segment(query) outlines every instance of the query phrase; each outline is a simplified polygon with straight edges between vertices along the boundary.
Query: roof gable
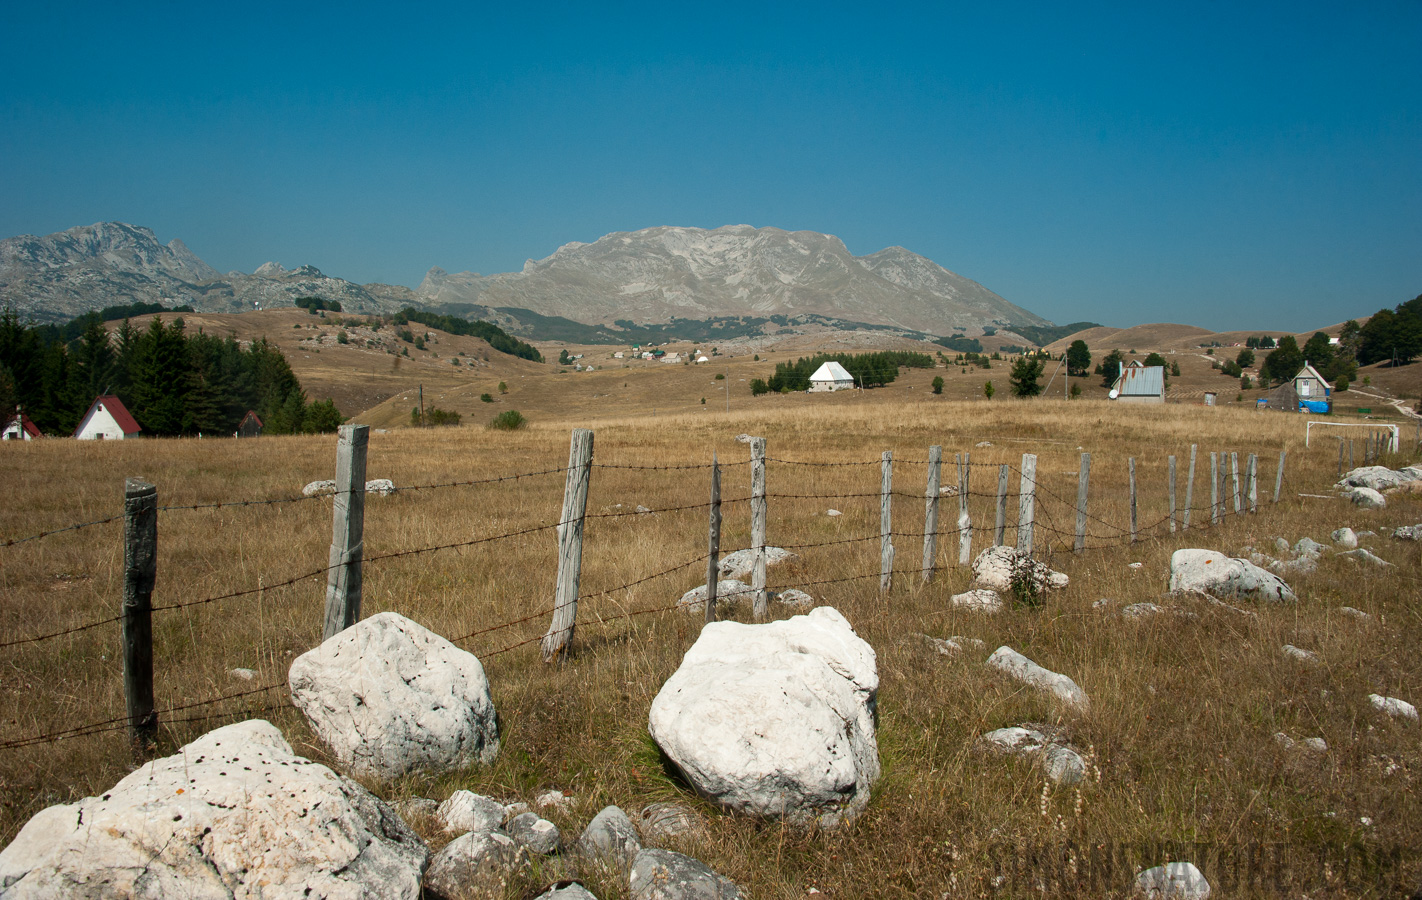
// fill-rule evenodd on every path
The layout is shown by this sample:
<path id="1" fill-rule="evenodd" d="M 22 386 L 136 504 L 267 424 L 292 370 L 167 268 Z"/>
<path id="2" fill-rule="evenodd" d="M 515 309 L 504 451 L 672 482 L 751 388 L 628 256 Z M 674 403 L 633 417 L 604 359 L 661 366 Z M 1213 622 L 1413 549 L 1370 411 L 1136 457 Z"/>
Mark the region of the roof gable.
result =
<path id="1" fill-rule="evenodd" d="M 95 399 L 74 432 L 75 437 L 82 433 L 85 427 L 91 420 L 96 412 L 101 409 L 109 415 L 119 427 L 125 435 L 134 435 L 140 432 L 141 428 L 118 397 L 114 395 L 102 395 Z"/>
<path id="2" fill-rule="evenodd" d="M 1327 388 L 1333 390 L 1333 385 L 1321 376 L 1322 375 L 1306 360 L 1302 368 L 1294 377 L 1294 381 L 1301 377 L 1310 377 L 1316 379 L 1320 382 Z"/>

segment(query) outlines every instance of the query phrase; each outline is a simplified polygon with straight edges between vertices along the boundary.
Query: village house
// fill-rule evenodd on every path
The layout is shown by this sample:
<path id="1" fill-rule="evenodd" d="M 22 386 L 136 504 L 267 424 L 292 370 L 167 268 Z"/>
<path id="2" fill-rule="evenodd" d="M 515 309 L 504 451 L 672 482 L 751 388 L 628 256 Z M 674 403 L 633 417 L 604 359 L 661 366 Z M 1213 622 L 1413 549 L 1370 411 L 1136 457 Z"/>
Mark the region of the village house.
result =
<path id="1" fill-rule="evenodd" d="M 83 417 L 73 436 L 81 440 L 114 440 L 140 437 L 141 428 L 117 396 L 104 395 L 97 398 Z"/>
<path id="2" fill-rule="evenodd" d="M 262 421 L 255 411 L 249 410 L 239 424 L 237 434 L 240 437 L 247 438 L 260 436 L 262 432 L 264 425 Z"/>
<path id="3" fill-rule="evenodd" d="M 17 410 L 16 414 L 8 421 L 0 435 L 0 439 L 7 440 L 19 440 L 30 441 L 44 436 L 40 431 L 22 410 Z"/>
<path id="4" fill-rule="evenodd" d="M 1128 365 L 1122 364 L 1119 377 L 1113 384 L 1110 394 L 1110 398 L 1121 402 L 1138 403 L 1165 403 L 1165 370 L 1163 366 L 1144 366 L 1139 360 L 1134 360 Z"/>
<path id="5" fill-rule="evenodd" d="M 826 392 L 847 389 L 851 389 L 855 386 L 853 378 L 839 362 L 832 360 L 824 363 L 811 375 L 809 392 Z"/>

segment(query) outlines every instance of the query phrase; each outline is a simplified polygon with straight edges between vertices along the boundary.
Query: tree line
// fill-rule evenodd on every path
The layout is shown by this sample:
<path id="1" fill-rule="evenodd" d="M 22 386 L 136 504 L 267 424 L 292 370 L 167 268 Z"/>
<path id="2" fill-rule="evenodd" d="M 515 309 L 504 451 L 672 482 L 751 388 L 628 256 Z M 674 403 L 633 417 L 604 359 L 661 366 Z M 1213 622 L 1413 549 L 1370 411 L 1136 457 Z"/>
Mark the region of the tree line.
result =
<path id="1" fill-rule="evenodd" d="M 96 314 L 88 314 L 79 336 L 66 341 L 64 330 L 23 324 L 12 309 L 0 313 L 0 414 L 7 422 L 18 407 L 44 434 L 71 435 L 97 396 L 116 394 L 148 436 L 233 433 L 248 410 L 257 411 L 268 434 L 331 432 L 343 421 L 332 400 L 310 403 L 281 351 L 263 338 L 244 347 L 231 337 L 221 338 L 201 332 L 189 334 L 181 316 L 166 325 L 159 316 L 142 330 L 127 320 L 111 335 Z"/>
<path id="2" fill-rule="evenodd" d="M 893 382 L 897 377 L 899 368 L 934 368 L 934 360 L 929 354 L 907 351 L 883 351 L 863 354 L 821 354 L 776 365 L 774 373 L 769 380 L 755 379 L 751 382 L 752 393 L 806 391 L 810 386 L 810 378 L 819 367 L 829 361 L 836 361 L 845 368 L 858 387 L 882 386 Z"/>
<path id="3" fill-rule="evenodd" d="M 444 331 L 450 334 L 477 337 L 486 341 L 495 350 L 521 358 L 543 363 L 543 357 L 535 347 L 513 337 L 497 326 L 482 320 L 471 320 L 453 316 L 422 311 L 407 306 L 394 316 L 394 323 L 398 326 L 414 322 Z"/>

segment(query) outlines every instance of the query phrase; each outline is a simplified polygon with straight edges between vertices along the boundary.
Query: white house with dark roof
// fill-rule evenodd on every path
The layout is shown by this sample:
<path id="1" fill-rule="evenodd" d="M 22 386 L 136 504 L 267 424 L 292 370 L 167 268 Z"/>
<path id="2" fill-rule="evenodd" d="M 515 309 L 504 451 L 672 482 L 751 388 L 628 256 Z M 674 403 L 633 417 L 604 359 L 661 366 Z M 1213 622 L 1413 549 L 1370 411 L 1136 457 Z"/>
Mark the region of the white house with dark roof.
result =
<path id="1" fill-rule="evenodd" d="M 75 438 L 82 440 L 114 440 L 140 437 L 141 428 L 116 395 L 103 395 L 96 399 L 84 416 L 74 434 Z"/>
<path id="2" fill-rule="evenodd" d="M 831 360 L 822 364 L 810 377 L 809 392 L 824 392 L 850 389 L 855 386 L 853 378 L 839 362 Z"/>

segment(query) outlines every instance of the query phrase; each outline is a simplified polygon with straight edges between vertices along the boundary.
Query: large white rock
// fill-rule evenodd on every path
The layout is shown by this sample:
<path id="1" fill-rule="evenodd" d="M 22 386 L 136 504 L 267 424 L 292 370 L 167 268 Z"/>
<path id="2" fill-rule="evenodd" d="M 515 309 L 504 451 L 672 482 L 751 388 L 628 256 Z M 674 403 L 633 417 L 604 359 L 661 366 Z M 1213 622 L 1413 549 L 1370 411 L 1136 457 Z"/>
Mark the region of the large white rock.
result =
<path id="1" fill-rule="evenodd" d="M 823 606 L 803 615 L 756 626 L 725 621 L 708 624 L 652 702 L 648 726 L 654 740 L 700 793 L 727 807 L 749 814 L 832 825 L 861 812 L 880 773 L 874 717 L 878 681 L 875 651 L 857 635 L 838 610 Z"/>
<path id="2" fill-rule="evenodd" d="M 1067 587 L 1069 576 L 1052 570 L 1044 564 L 1031 558 L 1028 554 L 1013 547 L 1002 545 L 986 548 L 977 556 L 972 565 L 973 587 L 989 589 L 1010 594 L 1014 580 L 1025 580 L 1036 592 Z"/>
<path id="3" fill-rule="evenodd" d="M 515 840 L 501 831 L 467 833 L 450 842 L 432 859 L 424 879 L 426 894 L 446 900 L 477 896 L 498 896 L 509 876 L 523 860 L 523 854 Z"/>
<path id="4" fill-rule="evenodd" d="M 1210 896 L 1211 888 L 1204 876 L 1194 864 L 1189 862 L 1174 862 L 1145 870 L 1138 875 L 1135 884 L 1136 892 L 1149 900 L 1204 900 Z"/>
<path id="5" fill-rule="evenodd" d="M 1373 707 L 1391 717 L 1418 721 L 1419 715 L 1415 706 L 1408 702 L 1397 698 L 1387 697 L 1377 694 L 1370 694 L 1368 698 Z"/>
<path id="6" fill-rule="evenodd" d="M 1000 595 L 994 590 L 983 588 L 979 588 L 954 595 L 950 599 L 950 604 L 954 607 L 967 610 L 989 614 L 997 613 L 1003 609 L 1004 604 Z"/>
<path id="7" fill-rule="evenodd" d="M 1350 489 L 1349 496 L 1353 504 L 1365 509 L 1381 509 L 1386 508 L 1386 498 L 1376 490 L 1364 487 Z"/>
<path id="8" fill-rule="evenodd" d="M 391 779 L 416 771 L 445 771 L 494 760 L 500 744 L 488 681 L 478 659 L 409 619 L 390 611 L 365 619 L 297 658 L 290 667 L 289 680 L 294 703 L 338 758 L 359 775 Z"/>
<path id="9" fill-rule="evenodd" d="M 1182 549 L 1174 552 L 1171 559 L 1170 592 L 1181 591 L 1202 593 L 1220 597 L 1275 601 L 1294 601 L 1295 596 L 1291 588 L 1278 576 L 1243 559 L 1232 558 L 1212 550 L 1196 549 Z"/>
<path id="10" fill-rule="evenodd" d="M 745 579 L 752 573 L 755 559 L 754 549 L 743 549 L 726 554 L 720 561 L 719 574 L 722 579 Z M 766 546 L 767 568 L 798 558 L 796 554 L 779 547 Z"/>
<path id="11" fill-rule="evenodd" d="M 210 731 L 173 755 L 143 765 L 101 796 L 47 809 L 33 817 L 0 856 L 0 893 L 8 900 L 27 898 L 274 898 L 417 898 L 428 855 L 425 845 L 388 806 L 357 783 L 295 754 L 276 728 L 263 720 L 249 720 Z"/>
<path id="12" fill-rule="evenodd" d="M 754 591 L 751 586 L 735 579 L 722 579 L 717 581 L 717 603 L 734 605 L 738 602 L 754 600 Z M 678 608 L 683 611 L 695 612 L 704 609 L 708 592 L 707 585 L 704 584 L 683 594 L 678 601 Z"/>
<path id="13" fill-rule="evenodd" d="M 1358 541 L 1356 533 L 1349 527 L 1345 526 L 1335 530 L 1331 535 L 1331 539 L 1337 544 L 1347 549 L 1352 549 L 1358 547 Z"/>
<path id="14" fill-rule="evenodd" d="M 1070 706 L 1084 712 L 1089 708 L 1089 700 L 1085 692 L 1069 677 L 1044 668 L 1006 645 L 998 648 L 986 661 L 987 665 L 1023 683 L 1052 694 Z"/>
<path id="15" fill-rule="evenodd" d="M 1382 466 L 1369 466 L 1356 468 L 1348 472 L 1338 484 L 1342 487 L 1365 488 L 1380 492 L 1418 479 L 1407 470 L 1395 471 Z"/>

